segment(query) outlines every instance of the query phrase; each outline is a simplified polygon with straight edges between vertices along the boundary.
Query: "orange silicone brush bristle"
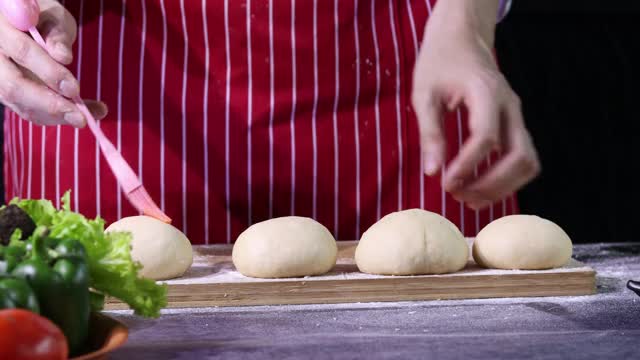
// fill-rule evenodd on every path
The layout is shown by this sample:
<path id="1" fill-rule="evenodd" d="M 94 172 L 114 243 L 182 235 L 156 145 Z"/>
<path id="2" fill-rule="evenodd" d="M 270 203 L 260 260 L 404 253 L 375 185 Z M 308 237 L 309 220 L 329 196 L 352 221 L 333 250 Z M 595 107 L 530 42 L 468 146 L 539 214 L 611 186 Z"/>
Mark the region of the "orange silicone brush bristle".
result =
<path id="1" fill-rule="evenodd" d="M 141 186 L 131 192 L 127 195 L 131 203 L 136 205 L 139 211 L 143 214 L 157 219 L 163 222 L 170 224 L 172 220 L 162 211 L 152 199 L 144 187 Z"/>

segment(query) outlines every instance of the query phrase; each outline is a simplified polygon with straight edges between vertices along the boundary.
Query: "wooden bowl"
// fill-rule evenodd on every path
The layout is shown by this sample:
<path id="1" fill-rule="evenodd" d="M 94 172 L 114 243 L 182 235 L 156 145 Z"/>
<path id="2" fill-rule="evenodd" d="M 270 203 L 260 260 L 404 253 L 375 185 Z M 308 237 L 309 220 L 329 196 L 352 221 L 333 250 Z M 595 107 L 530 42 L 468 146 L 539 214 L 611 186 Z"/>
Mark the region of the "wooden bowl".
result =
<path id="1" fill-rule="evenodd" d="M 125 325 L 114 319 L 100 313 L 92 313 L 90 320 L 90 330 L 88 342 L 88 348 L 91 352 L 75 357 L 70 360 L 90 360 L 107 359 L 108 354 L 120 347 L 127 341 L 128 335 L 128 330 Z"/>

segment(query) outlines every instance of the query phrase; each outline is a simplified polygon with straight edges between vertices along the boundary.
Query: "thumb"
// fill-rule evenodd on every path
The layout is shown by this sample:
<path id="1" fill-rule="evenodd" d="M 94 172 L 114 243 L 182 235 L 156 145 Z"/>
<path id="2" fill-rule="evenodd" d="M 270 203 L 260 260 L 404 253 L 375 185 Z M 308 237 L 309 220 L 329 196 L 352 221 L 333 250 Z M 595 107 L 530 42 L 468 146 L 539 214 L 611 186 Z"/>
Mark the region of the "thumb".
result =
<path id="1" fill-rule="evenodd" d="M 413 106 L 416 113 L 420 135 L 420 139 L 425 173 L 430 176 L 435 175 L 443 164 L 445 157 L 446 145 L 442 123 L 443 111 L 441 102 L 433 94 L 423 93 L 414 93 L 413 102 Z"/>
<path id="2" fill-rule="evenodd" d="M 75 20 L 71 14 L 61 5 L 57 1 L 53 1 L 51 5 L 42 8 L 38 28 L 45 40 L 48 52 L 54 59 L 60 63 L 67 65 L 71 63 L 73 59 L 72 47 L 76 39 L 77 29 L 77 25 Z"/>

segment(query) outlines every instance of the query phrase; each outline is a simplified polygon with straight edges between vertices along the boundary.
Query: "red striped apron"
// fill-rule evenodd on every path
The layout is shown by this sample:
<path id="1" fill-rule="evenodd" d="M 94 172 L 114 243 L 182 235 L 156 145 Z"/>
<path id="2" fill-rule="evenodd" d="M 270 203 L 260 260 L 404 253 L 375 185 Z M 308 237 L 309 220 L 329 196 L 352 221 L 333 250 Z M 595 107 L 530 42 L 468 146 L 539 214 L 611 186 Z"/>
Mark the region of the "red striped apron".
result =
<path id="1" fill-rule="evenodd" d="M 423 29 L 435 1 L 415 0 L 237 0 L 145 0 L 137 1 L 67 0 L 65 5 L 81 23 L 72 68 L 80 81 L 83 97 L 100 99 L 110 105 L 110 114 L 100 125 L 142 178 L 146 188 L 195 244 L 230 242 L 250 224 L 275 216 L 296 215 L 313 217 L 332 230 L 338 239 L 355 239 L 383 215 L 400 209 L 421 207 L 443 214 L 470 236 L 492 219 L 517 211 L 513 197 L 478 213 L 466 208 L 440 189 L 440 178 L 422 176 L 416 120 L 410 106 L 411 74 Z M 39 127 L 20 119 L 7 110 L 5 125 L 5 180 L 7 197 L 59 199 L 66 189 L 72 189 L 72 207 L 88 216 L 100 215 L 109 222 L 135 213 L 121 193 L 90 132 L 66 127 Z M 454 157 L 468 133 L 463 113 L 457 111 L 445 119 L 449 158 Z"/>

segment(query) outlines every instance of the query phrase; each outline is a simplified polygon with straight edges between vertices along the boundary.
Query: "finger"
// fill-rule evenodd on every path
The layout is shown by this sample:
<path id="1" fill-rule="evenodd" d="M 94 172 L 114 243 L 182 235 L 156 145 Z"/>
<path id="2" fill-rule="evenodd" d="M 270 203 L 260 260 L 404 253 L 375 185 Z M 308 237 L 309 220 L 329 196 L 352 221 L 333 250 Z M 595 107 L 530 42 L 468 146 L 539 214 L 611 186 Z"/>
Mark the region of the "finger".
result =
<path id="1" fill-rule="evenodd" d="M 421 149 L 423 157 L 425 174 L 432 176 L 437 173 L 444 161 L 446 144 L 442 127 L 442 106 L 440 102 L 433 92 L 421 91 L 414 91 L 413 100 L 413 106 L 416 113 L 420 135 Z"/>
<path id="2" fill-rule="evenodd" d="M 100 101 L 92 100 L 85 100 L 85 104 L 89 110 L 96 120 L 100 120 L 106 117 L 108 113 L 108 108 L 106 104 Z"/>
<path id="3" fill-rule="evenodd" d="M 473 210 L 482 210 L 489 207 L 489 206 L 493 205 L 493 202 L 487 201 L 483 201 L 485 202 L 479 202 L 465 203 L 467 207 L 468 207 Z"/>
<path id="4" fill-rule="evenodd" d="M 475 208 L 487 206 L 494 202 L 505 198 L 519 189 L 530 181 L 537 174 L 537 170 L 536 160 L 533 160 L 531 156 L 518 151 L 509 154 L 501 160 L 485 174 L 479 178 L 467 187 L 455 193 L 456 198 L 467 203 L 471 208 Z"/>
<path id="5" fill-rule="evenodd" d="M 85 104 L 96 120 L 103 119 L 108 113 L 108 109 L 107 105 L 103 102 L 94 100 L 84 100 Z M 37 76 L 27 69 L 21 67 L 17 65 L 23 76 L 37 84 L 41 84 L 42 86 L 46 86 Z"/>
<path id="6" fill-rule="evenodd" d="M 57 61 L 63 64 L 67 65 L 71 63 L 73 58 L 72 46 L 76 39 L 77 33 L 77 24 L 73 16 L 62 6 L 54 1 L 42 7 L 39 19 L 38 28 L 45 40 L 48 52 Z"/>
<path id="7" fill-rule="evenodd" d="M 508 105 L 506 115 L 510 118 L 508 121 L 509 125 L 507 133 L 508 153 L 483 175 L 462 190 L 457 192 L 455 196 L 469 203 L 469 207 L 482 207 L 504 198 L 515 192 L 539 174 L 540 166 L 537 154 L 527 130 L 523 125 L 522 115 L 519 106 Z"/>
<path id="8" fill-rule="evenodd" d="M 45 83 L 50 88 L 68 98 L 76 97 L 79 93 L 79 84 L 70 71 L 50 57 L 47 52 L 35 43 L 28 35 L 17 30 L 12 27 L 4 20 L 0 18 L 0 32 L 4 33 L 0 38 L 0 48 L 4 54 L 11 58 L 17 63 L 30 71 Z"/>
<path id="9" fill-rule="evenodd" d="M 10 107 L 17 112 L 24 118 L 41 125 L 49 125 L 68 124 L 76 127 L 80 127 L 84 126 L 85 121 L 84 117 L 70 101 L 49 89 L 45 86 L 25 77 L 17 66 L 6 57 L 0 54 L 0 101 Z"/>
<path id="10" fill-rule="evenodd" d="M 443 184 L 445 190 L 449 192 L 454 192 L 459 188 L 473 179 L 476 166 L 488 156 L 492 150 L 497 150 L 500 146 L 500 122 L 498 102 L 495 96 L 496 92 L 487 89 L 483 87 L 477 86 L 469 92 L 465 102 L 469 110 L 469 122 L 470 136 L 464 144 L 455 158 L 449 165 Z"/>

